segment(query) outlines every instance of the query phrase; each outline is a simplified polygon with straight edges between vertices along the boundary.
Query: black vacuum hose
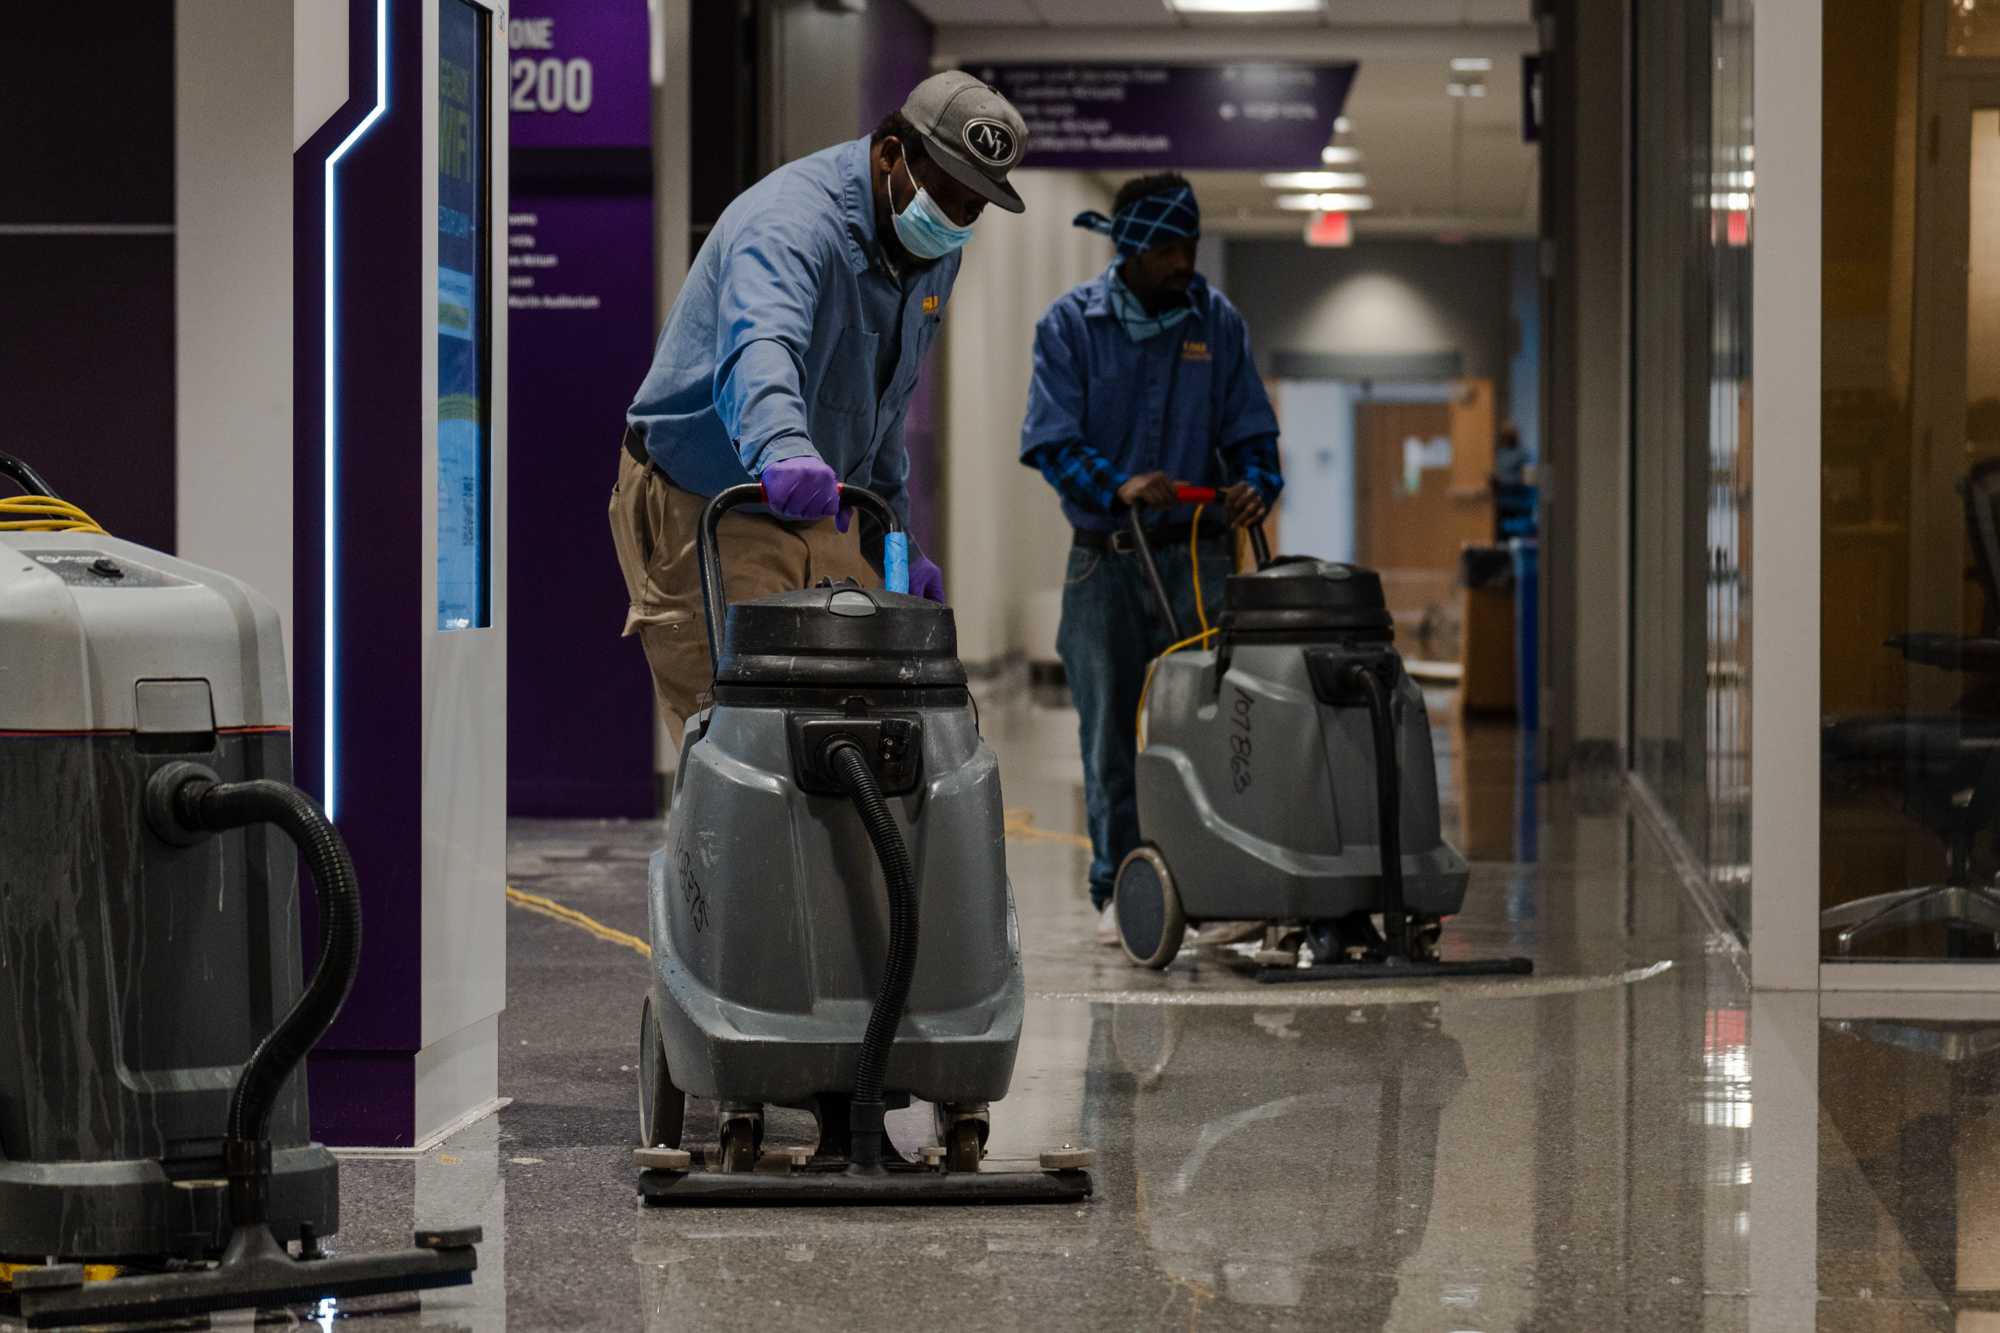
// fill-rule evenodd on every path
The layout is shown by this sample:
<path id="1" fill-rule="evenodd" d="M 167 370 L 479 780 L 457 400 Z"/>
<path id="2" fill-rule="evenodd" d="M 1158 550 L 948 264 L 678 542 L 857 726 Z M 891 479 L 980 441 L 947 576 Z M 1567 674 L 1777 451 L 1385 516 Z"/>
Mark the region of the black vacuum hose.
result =
<path id="1" fill-rule="evenodd" d="M 1368 664 L 1358 663 L 1348 668 L 1348 676 L 1365 697 L 1372 724 L 1379 830 L 1379 849 L 1382 869 L 1384 922 L 1393 957 L 1406 959 L 1410 953 L 1409 929 L 1404 898 L 1404 879 L 1401 840 L 1401 779 L 1397 740 L 1389 687 L 1380 674 Z"/>
<path id="2" fill-rule="evenodd" d="M 0 450 L 0 475 L 12 480 L 28 494 L 60 499 L 48 482 L 31 466 L 23 460 L 9 453 Z"/>
<path id="3" fill-rule="evenodd" d="M 884 874 L 890 910 L 890 940 L 885 967 L 860 1050 L 850 1112 L 850 1162 L 864 1169 L 879 1168 L 883 1153 L 884 1084 L 888 1054 L 904 1014 L 914 973 L 918 941 L 918 897 L 913 866 L 903 838 L 861 747 L 846 739 L 830 744 L 825 760 L 862 820 Z"/>
<path id="4" fill-rule="evenodd" d="M 238 1222 L 265 1221 L 270 1155 L 268 1124 L 278 1094 L 291 1075 L 334 1022 L 354 983 L 360 960 L 361 910 L 357 877 L 344 840 L 311 797 L 287 784 L 266 780 L 222 784 L 212 770 L 192 763 L 173 763 L 159 770 L 148 785 L 147 806 L 152 825 L 168 841 L 186 845 L 204 834 L 269 823 L 290 838 L 316 886 L 321 954 L 298 1001 L 256 1048 L 238 1076 L 230 1103 L 225 1146 Z"/>

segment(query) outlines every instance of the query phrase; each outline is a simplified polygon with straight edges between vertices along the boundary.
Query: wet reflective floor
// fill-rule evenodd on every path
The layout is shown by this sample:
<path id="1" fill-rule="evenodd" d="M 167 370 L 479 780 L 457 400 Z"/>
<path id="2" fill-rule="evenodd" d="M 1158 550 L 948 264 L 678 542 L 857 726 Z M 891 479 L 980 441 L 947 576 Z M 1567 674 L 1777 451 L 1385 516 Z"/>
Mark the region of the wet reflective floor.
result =
<path id="1" fill-rule="evenodd" d="M 1163 975 L 1140 972 L 1091 939 L 1073 715 L 1014 696 L 986 701 L 984 727 L 1001 754 L 1030 1001 L 1012 1095 L 994 1108 L 992 1161 L 1067 1142 L 1095 1147 L 1097 1198 L 1078 1208 L 650 1211 L 634 1201 L 636 1029 L 647 964 L 630 946 L 527 909 L 511 911 L 501 1081 L 511 1106 L 418 1160 L 350 1160 L 343 1169 L 345 1250 L 397 1243 L 414 1223 L 483 1222 L 487 1237 L 475 1286 L 376 1313 L 369 1326 L 657 1329 L 1012 1328 L 2000 1330 L 2000 1013 L 1984 1024 L 1847 998 L 1836 1017 L 1810 996 L 1751 997 L 1730 948 L 1707 927 L 1617 787 L 1526 786 L 1512 733 L 1439 728 L 1449 835 L 1476 863 L 1466 909 L 1446 930 L 1446 955 L 1532 954 L 1533 979 L 1344 989 L 1257 987 L 1224 955 L 1187 952 Z M 513 831 L 513 884 L 643 937 L 645 858 L 660 836 L 655 825 L 521 824 Z M 905 1144 L 922 1132 L 922 1108 L 891 1119 Z M 775 1117 L 772 1139 L 809 1137 L 807 1123 Z M 713 1134 L 713 1113 L 696 1110 L 690 1135 Z"/>

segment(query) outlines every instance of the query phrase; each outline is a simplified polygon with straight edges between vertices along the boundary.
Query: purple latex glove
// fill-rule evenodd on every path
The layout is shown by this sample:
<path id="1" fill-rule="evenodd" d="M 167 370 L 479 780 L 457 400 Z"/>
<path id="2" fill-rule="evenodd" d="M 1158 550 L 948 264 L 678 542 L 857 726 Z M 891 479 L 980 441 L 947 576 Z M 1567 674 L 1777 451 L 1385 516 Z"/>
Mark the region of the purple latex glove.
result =
<path id="1" fill-rule="evenodd" d="M 817 456 L 803 456 L 780 460 L 767 466 L 760 475 L 766 499 L 773 513 L 784 519 L 807 521 L 836 517 L 838 530 L 846 532 L 849 512 L 841 505 L 838 478 L 832 469 Z"/>
<path id="2" fill-rule="evenodd" d="M 926 556 L 919 555 L 916 559 L 910 562 L 908 570 L 909 593 L 943 604 L 945 600 L 941 568 Z"/>

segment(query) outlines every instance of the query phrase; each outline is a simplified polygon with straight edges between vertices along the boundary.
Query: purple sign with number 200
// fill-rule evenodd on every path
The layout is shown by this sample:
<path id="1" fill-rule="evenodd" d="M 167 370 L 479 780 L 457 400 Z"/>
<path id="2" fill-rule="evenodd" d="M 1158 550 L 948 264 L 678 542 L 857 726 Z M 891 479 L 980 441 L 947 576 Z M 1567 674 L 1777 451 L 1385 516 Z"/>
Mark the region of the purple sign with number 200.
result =
<path id="1" fill-rule="evenodd" d="M 508 18 L 510 48 L 505 94 L 510 112 L 510 145 L 516 149 L 642 147 L 650 144 L 650 82 L 647 45 L 647 16 L 643 0 L 579 3 L 556 0 L 527 0 Z"/>

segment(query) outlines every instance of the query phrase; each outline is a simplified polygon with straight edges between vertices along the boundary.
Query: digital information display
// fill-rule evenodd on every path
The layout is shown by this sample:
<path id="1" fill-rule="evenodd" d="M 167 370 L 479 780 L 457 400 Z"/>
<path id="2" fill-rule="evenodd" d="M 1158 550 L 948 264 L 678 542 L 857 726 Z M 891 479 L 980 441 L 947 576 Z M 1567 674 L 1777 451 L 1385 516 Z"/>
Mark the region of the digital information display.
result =
<path id="1" fill-rule="evenodd" d="M 488 87 L 486 11 L 464 0 L 439 0 L 437 289 L 438 629 L 484 628 L 490 625 L 490 383 L 487 110 Z"/>

